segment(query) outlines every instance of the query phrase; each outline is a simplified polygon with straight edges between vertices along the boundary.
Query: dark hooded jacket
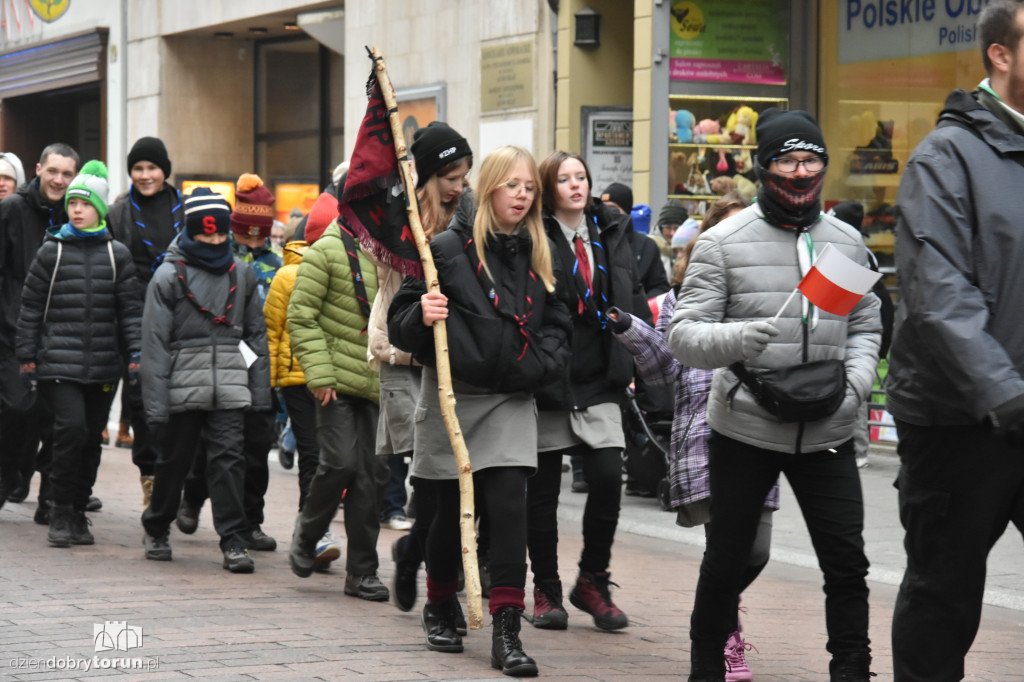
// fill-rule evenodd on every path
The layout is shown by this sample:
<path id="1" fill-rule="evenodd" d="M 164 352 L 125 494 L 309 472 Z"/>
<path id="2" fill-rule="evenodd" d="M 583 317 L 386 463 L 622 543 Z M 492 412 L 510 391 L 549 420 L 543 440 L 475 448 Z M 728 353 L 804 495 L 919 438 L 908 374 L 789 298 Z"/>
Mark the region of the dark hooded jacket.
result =
<path id="1" fill-rule="evenodd" d="M 164 188 L 151 198 L 141 197 L 131 188 L 111 205 L 107 221 L 114 238 L 127 246 L 135 263 L 136 275 L 144 286 L 150 281 L 164 254 L 184 223 L 184 209 L 179 190 L 166 182 Z M 146 221 L 145 214 L 158 214 L 158 218 Z"/>
<path id="2" fill-rule="evenodd" d="M 1024 185 L 1024 129 L 994 97 L 983 91 L 971 93 L 956 89 L 947 99 L 937 127 L 914 149 L 900 183 L 896 227 L 896 261 L 902 287 L 887 381 L 887 408 L 897 419 L 921 426 L 977 424 L 994 408 L 1024 392 L 1024 252 L 1020 207 L 1015 200 Z"/>
<path id="3" fill-rule="evenodd" d="M 130 254 L 124 245 L 112 239 L 108 231 L 93 237 L 74 236 L 66 227 L 51 229 L 30 268 L 24 287 L 17 332 L 17 356 L 20 363 L 36 362 L 38 379 L 67 381 L 88 384 L 118 382 L 127 353 L 140 350 L 141 292 L 138 287 Z"/>

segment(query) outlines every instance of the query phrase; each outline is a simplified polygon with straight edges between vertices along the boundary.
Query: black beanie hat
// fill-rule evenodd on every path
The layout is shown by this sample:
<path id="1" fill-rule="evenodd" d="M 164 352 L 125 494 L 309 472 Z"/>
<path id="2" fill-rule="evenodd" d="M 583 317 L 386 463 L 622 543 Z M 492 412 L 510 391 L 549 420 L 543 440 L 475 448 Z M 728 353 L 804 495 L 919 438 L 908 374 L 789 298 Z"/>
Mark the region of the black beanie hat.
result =
<path id="1" fill-rule="evenodd" d="M 863 206 L 859 201 L 846 201 L 835 205 L 829 212 L 829 214 L 850 225 L 860 231 L 863 223 L 865 214 Z"/>
<path id="2" fill-rule="evenodd" d="M 792 151 L 803 151 L 815 153 L 828 161 L 824 138 L 817 122 L 809 113 L 801 110 L 784 111 L 774 108 L 768 108 L 759 115 L 756 127 L 756 135 L 758 142 L 757 159 L 760 166 L 767 169 L 775 156 Z"/>
<path id="3" fill-rule="evenodd" d="M 422 188 L 430 178 L 446 165 L 472 154 L 468 141 L 445 123 L 438 121 L 433 121 L 425 127 L 415 131 L 411 147 L 418 175 L 417 188 Z"/>
<path id="4" fill-rule="evenodd" d="M 185 226 L 188 236 L 193 238 L 198 234 L 227 234 L 231 224 L 231 207 L 223 196 L 210 190 L 206 187 L 198 187 L 184 200 Z"/>
<path id="5" fill-rule="evenodd" d="M 688 211 L 680 200 L 676 199 L 669 199 L 663 206 L 659 214 L 657 225 L 658 227 L 669 224 L 680 225 L 689 217 Z"/>
<path id="6" fill-rule="evenodd" d="M 631 189 L 627 186 L 621 183 L 611 183 L 604 191 L 601 196 L 601 201 L 611 201 L 621 208 L 627 215 L 630 214 L 633 207 L 633 194 Z"/>
<path id="7" fill-rule="evenodd" d="M 127 162 L 129 172 L 134 165 L 141 161 L 149 161 L 161 169 L 166 179 L 170 177 L 172 168 L 165 145 L 159 138 L 151 137 L 143 137 L 135 142 L 128 155 Z"/>

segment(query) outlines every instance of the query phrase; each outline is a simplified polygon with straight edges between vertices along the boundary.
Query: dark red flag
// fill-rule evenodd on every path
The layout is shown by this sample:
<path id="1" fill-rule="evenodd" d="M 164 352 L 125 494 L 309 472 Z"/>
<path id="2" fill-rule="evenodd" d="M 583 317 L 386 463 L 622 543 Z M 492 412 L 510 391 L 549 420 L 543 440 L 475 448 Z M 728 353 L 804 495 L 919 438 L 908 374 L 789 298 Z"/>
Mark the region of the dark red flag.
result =
<path id="1" fill-rule="evenodd" d="M 367 85 L 368 107 L 358 132 L 344 186 L 339 201 L 340 219 L 357 234 L 364 247 L 383 263 L 404 274 L 422 278 L 423 274 L 418 252 L 408 222 L 405 191 L 400 176 L 388 113 L 375 73 L 372 69 Z"/>

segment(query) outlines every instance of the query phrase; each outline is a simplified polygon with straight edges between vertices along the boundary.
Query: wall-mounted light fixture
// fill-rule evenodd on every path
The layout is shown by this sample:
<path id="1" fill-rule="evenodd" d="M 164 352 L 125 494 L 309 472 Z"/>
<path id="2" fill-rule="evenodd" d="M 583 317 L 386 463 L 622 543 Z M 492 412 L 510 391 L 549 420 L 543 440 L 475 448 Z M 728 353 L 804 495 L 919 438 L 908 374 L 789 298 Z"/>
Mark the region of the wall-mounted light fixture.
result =
<path id="1" fill-rule="evenodd" d="M 575 23 L 575 35 L 574 46 L 584 48 L 595 48 L 600 46 L 600 21 L 601 17 L 595 10 L 588 8 L 584 8 L 574 13 Z"/>
<path id="2" fill-rule="evenodd" d="M 296 22 L 284 22 L 283 27 L 285 30 L 292 31 L 297 31 L 301 29 Z"/>
<path id="3" fill-rule="evenodd" d="M 252 34 L 261 35 L 266 34 L 269 30 L 265 27 L 251 27 L 247 30 Z"/>

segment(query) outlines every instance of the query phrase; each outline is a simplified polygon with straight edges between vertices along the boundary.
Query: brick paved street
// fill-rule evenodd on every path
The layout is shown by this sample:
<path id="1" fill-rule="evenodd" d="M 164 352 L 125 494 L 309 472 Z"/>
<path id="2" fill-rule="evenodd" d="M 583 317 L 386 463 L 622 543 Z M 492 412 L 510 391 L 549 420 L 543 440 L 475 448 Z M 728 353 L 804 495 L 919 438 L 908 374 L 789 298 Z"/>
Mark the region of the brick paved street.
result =
<path id="1" fill-rule="evenodd" d="M 446 680 L 504 679 L 489 667 L 489 627 L 469 633 L 463 655 L 425 651 L 418 612 L 402 613 L 390 604 L 370 603 L 342 595 L 344 565 L 302 581 L 289 571 L 286 554 L 297 497 L 296 471 L 284 471 L 273 458 L 265 530 L 278 539 L 281 550 L 257 555 L 254 575 L 232 575 L 222 569 L 208 508 L 204 508 L 198 533 L 189 537 L 172 530 L 173 563 L 146 562 L 143 557 L 139 519 L 141 500 L 136 471 L 126 450 L 106 448 L 96 492 L 104 501 L 104 510 L 92 515 L 96 546 L 54 550 L 46 545 L 44 528 L 33 524 L 34 499 L 0 509 L 0 678 L 38 680 L 115 676 L 120 679 L 205 679 Z M 525 650 L 539 661 L 542 678 L 565 681 L 684 679 L 688 668 L 688 620 L 701 551 L 699 537 L 672 525 L 673 516 L 660 511 L 652 499 L 624 498 L 623 529 L 616 540 L 612 568 L 616 602 L 631 616 L 631 627 L 615 634 L 596 631 L 587 615 L 571 607 L 568 632 L 546 632 L 524 625 Z M 744 596 L 746 637 L 759 649 L 748 656 L 757 681 L 828 680 L 819 572 L 806 560 L 796 503 L 784 490 L 783 511 L 776 515 L 775 559 Z M 967 663 L 969 680 L 1024 680 L 1024 611 L 986 605 L 981 632 Z M 873 540 L 872 531 L 892 536 L 899 521 L 872 523 L 889 507 L 894 460 L 882 458 L 865 471 L 869 550 L 880 578 L 899 574 L 891 539 Z M 889 624 L 896 587 L 872 580 L 872 636 L 878 680 L 891 679 Z M 1009 568 L 1024 555 L 1018 533 L 1010 532 L 999 545 L 996 603 L 1014 604 L 1024 590 L 1020 573 Z M 584 496 L 570 494 L 566 475 L 560 555 L 563 578 L 573 578 L 580 548 L 578 514 Z M 94 625 L 120 621 L 143 630 L 143 646 L 125 651 L 94 651 Z M 379 544 L 382 579 L 391 581 L 390 546 L 399 533 L 383 529 Z M 122 657 L 139 659 L 153 670 L 82 669 L 81 660 L 116 666 Z M 887 552 L 880 563 L 874 558 L 874 548 Z M 337 519 L 333 529 L 341 537 L 344 528 Z M 58 669 L 73 663 L 79 669 Z"/>

